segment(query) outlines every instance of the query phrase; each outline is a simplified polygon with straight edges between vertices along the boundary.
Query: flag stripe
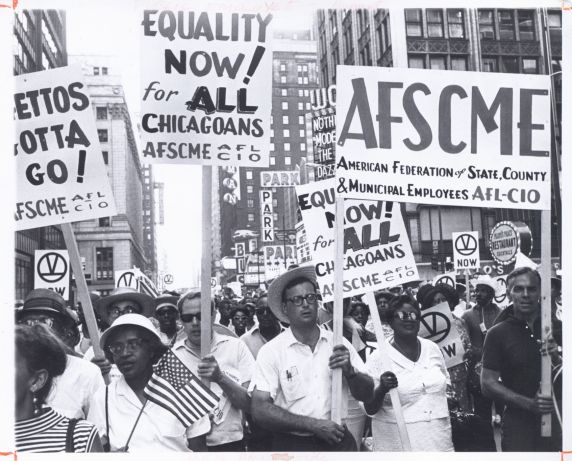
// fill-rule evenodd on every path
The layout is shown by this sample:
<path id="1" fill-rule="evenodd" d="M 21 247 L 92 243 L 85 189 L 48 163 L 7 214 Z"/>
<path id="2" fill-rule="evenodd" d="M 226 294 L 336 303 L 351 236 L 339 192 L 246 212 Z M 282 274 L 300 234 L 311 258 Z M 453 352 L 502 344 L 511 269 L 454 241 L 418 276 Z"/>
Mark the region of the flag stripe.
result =
<path id="1" fill-rule="evenodd" d="M 191 413 L 191 418 L 196 420 L 203 416 L 199 414 L 186 404 L 190 402 L 185 402 L 174 392 L 172 387 L 168 383 L 166 384 L 159 378 L 155 377 L 152 388 L 155 394 L 163 397 L 170 402 L 175 406 L 184 412 L 188 412 Z"/>

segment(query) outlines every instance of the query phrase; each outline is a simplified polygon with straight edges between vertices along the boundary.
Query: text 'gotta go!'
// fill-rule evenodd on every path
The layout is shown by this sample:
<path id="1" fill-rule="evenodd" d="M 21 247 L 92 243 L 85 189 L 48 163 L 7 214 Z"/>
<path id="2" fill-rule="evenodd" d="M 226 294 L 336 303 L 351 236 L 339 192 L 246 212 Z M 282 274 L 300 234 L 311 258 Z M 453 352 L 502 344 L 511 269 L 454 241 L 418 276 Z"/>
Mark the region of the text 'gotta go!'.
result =
<path id="1" fill-rule="evenodd" d="M 515 155 L 537 157 L 549 156 L 548 150 L 534 150 L 533 136 L 543 137 L 548 129 L 549 117 L 542 123 L 536 120 L 543 112 L 538 107 L 549 107 L 549 91 L 541 88 L 525 88 L 515 89 L 508 87 L 500 87 L 493 98 L 485 98 L 479 86 L 464 87 L 454 84 L 443 87 L 439 93 L 434 93 L 425 83 L 417 82 L 405 85 L 401 82 L 389 81 L 377 81 L 377 94 L 368 94 L 364 78 L 353 78 L 351 82 L 351 100 L 346 114 L 341 114 L 346 120 L 341 124 L 337 143 L 342 147 L 347 140 L 362 141 L 366 149 L 394 149 L 402 147 L 415 152 L 439 146 L 442 152 L 449 154 L 478 153 L 480 138 L 495 132 L 499 139 L 499 151 L 501 155 Z M 396 136 L 392 136 L 392 129 L 404 122 L 405 117 L 417 134 L 399 140 L 400 145 L 396 147 Z M 458 139 L 464 130 L 454 129 L 453 122 L 471 123 L 468 139 Z M 433 119 L 433 114 L 422 113 L 420 107 L 438 108 L 438 120 Z M 377 100 L 377 114 L 372 114 L 370 105 Z M 514 131 L 518 129 L 518 145 L 513 145 Z M 400 108 L 394 107 L 400 98 Z M 377 133 L 374 125 L 374 118 L 377 122 Z M 354 121 L 357 116 L 359 127 Z"/>

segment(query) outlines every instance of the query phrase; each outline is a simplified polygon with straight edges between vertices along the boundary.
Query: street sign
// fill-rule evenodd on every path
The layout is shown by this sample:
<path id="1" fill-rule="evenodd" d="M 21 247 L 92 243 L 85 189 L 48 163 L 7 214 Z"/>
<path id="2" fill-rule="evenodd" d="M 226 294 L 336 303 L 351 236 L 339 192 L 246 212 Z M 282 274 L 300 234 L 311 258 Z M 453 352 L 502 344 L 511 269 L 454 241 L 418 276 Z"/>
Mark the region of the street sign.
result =
<path id="1" fill-rule="evenodd" d="M 453 244 L 454 264 L 456 270 L 473 269 L 478 269 L 480 266 L 478 231 L 471 231 L 469 232 L 453 232 L 452 235 Z"/>
<path id="2" fill-rule="evenodd" d="M 70 268 L 68 250 L 35 250 L 35 267 L 34 288 L 46 288 L 54 291 L 61 295 L 64 299 L 69 300 L 69 280 Z"/>

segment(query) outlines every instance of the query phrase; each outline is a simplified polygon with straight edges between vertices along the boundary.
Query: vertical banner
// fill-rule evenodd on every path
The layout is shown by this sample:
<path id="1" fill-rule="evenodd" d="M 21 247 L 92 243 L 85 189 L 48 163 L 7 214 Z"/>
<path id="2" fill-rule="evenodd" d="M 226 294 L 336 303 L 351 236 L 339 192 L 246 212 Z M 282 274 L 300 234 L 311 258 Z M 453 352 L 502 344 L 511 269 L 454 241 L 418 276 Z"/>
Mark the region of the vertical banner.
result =
<path id="1" fill-rule="evenodd" d="M 70 266 L 68 250 L 35 250 L 35 255 L 34 288 L 47 288 L 61 295 L 65 300 L 69 300 Z"/>
<path id="2" fill-rule="evenodd" d="M 16 178 L 17 190 L 15 211 L 16 229 L 21 230 L 115 215 L 116 210 L 111 188 L 100 148 L 94 116 L 86 86 L 80 69 L 76 67 L 66 67 L 15 76 L 14 110 L 16 127 L 14 153 L 17 165 Z"/>
<path id="3" fill-rule="evenodd" d="M 359 200 L 345 200 L 343 289 L 344 297 L 353 296 L 419 279 L 417 268 L 399 206 L 391 202 Z M 335 239 L 334 235 L 335 213 L 335 178 L 296 187 L 299 208 L 300 208 L 313 262 L 316 267 L 317 277 L 324 303 L 334 299 L 334 257 Z"/>
<path id="4" fill-rule="evenodd" d="M 336 137 L 335 108 L 325 108 L 317 111 L 313 111 L 312 125 L 314 156 L 314 162 L 316 165 L 314 169 L 315 180 L 318 181 L 331 178 L 335 176 L 335 151 Z"/>
<path id="5" fill-rule="evenodd" d="M 428 70 L 357 66 L 338 66 L 336 118 L 337 134 L 336 163 L 337 193 L 347 197 L 442 205 L 528 209 L 549 209 L 551 201 L 551 172 L 550 77 L 543 75 L 526 75 Z"/>
<path id="6" fill-rule="evenodd" d="M 272 68 L 272 51 L 269 47 L 272 36 L 271 26 L 272 14 L 219 13 L 199 11 L 144 10 L 140 23 L 141 67 L 141 135 L 143 143 L 142 163 L 166 163 L 268 167 L 269 157 Z"/>
<path id="7" fill-rule="evenodd" d="M 264 190 L 260 190 L 260 204 L 261 210 L 260 212 L 262 225 L 261 226 L 261 233 L 262 235 L 261 240 L 263 243 L 274 242 L 274 224 L 273 211 L 272 192 L 269 188 Z"/>

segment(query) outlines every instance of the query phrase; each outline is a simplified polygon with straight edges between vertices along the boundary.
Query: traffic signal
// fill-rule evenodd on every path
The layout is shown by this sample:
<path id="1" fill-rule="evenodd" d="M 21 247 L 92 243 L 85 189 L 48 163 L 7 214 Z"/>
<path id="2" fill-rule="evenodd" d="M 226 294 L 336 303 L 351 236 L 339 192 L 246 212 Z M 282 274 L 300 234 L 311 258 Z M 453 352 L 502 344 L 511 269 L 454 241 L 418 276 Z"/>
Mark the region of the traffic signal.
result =
<path id="1" fill-rule="evenodd" d="M 431 256 L 431 268 L 436 271 L 440 270 L 439 269 L 439 261 L 438 256 Z"/>

